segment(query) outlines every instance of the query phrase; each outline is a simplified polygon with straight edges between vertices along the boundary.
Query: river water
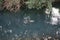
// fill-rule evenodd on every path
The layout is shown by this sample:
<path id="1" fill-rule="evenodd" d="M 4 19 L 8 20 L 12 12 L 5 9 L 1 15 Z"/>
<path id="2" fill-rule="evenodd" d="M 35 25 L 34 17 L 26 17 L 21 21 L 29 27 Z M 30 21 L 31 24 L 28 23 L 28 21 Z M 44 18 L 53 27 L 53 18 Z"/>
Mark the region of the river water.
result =
<path id="1" fill-rule="evenodd" d="M 56 31 L 58 30 L 60 25 L 53 25 L 46 23 L 50 20 L 47 20 L 50 18 L 46 18 L 46 14 L 44 13 L 44 9 L 40 10 L 30 9 L 32 10 L 26 9 L 22 10 L 20 10 L 20 11 L 16 13 L 12 12 L 13 13 L 9 12 L 0 12 L 0 36 L 1 34 L 0 39 L 2 40 L 8 40 L 10 38 L 11 40 L 12 37 L 16 37 L 20 36 L 23 37 L 27 35 L 27 34 L 31 36 L 32 35 L 37 34 L 41 36 L 44 34 L 46 35 L 50 35 L 54 36 Z M 2 39 L 1 38 L 2 36 Z"/>

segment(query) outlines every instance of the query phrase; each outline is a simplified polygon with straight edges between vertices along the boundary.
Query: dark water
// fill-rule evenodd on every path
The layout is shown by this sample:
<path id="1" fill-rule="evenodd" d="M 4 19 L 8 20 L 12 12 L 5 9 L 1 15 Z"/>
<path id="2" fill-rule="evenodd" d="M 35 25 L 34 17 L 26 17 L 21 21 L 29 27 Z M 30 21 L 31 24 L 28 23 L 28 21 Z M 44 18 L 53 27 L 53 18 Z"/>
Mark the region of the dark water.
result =
<path id="1" fill-rule="evenodd" d="M 53 36 L 55 35 L 55 33 L 58 30 L 59 27 L 59 25 L 54 25 L 54 26 L 50 24 L 48 24 L 46 23 L 47 19 L 46 19 L 46 14 L 44 14 L 44 10 L 41 10 L 41 11 L 39 10 L 32 9 L 33 10 L 25 9 L 20 11 L 20 12 L 17 12 L 17 13 L 10 13 L 10 12 L 0 12 L 0 38 L 1 40 L 8 40 L 10 38 L 11 39 L 13 37 L 17 36 L 17 35 L 19 36 L 20 35 L 21 37 L 26 36 L 27 34 L 30 35 L 30 36 L 33 35 L 34 33 L 39 34 L 41 36 L 43 35 L 43 32 L 45 35 L 48 35 L 48 34 Z M 29 16 L 31 18 L 31 20 L 34 20 L 34 22 L 29 22 L 25 24 L 24 22 L 24 17 L 26 17 Z M 25 32 L 27 33 L 25 34 Z M 26 31 L 27 31 L 27 32 Z"/>

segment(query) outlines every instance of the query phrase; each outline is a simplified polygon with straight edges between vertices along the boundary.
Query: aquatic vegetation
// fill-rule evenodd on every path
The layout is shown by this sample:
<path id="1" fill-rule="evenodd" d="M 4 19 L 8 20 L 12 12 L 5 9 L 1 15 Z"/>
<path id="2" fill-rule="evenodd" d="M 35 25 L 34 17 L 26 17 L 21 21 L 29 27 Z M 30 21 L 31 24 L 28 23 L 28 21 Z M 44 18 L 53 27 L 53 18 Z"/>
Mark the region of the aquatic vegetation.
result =
<path id="1" fill-rule="evenodd" d="M 0 11 L 4 9 L 2 7 L 3 1 L 4 0 L 0 0 Z"/>
<path id="2" fill-rule="evenodd" d="M 14 11 L 18 11 L 19 10 L 21 6 L 20 2 L 22 1 L 20 0 L 4 0 L 3 7 L 4 8 L 8 9 L 6 10 Z"/>
<path id="3" fill-rule="evenodd" d="M 52 10 L 52 2 L 54 2 L 54 0 L 36 0 L 38 1 L 34 0 L 0 0 L 0 8 L 3 9 L 4 10 L 5 9 L 11 11 L 15 11 L 15 12 L 19 11 L 22 7 L 32 9 L 34 8 L 38 10 L 42 8 L 43 7 L 47 7 L 45 8 L 49 9 L 50 13 Z M 2 8 L 1 7 L 2 4 Z"/>
<path id="4" fill-rule="evenodd" d="M 37 8 L 35 9 L 40 9 L 45 6 L 45 7 L 49 9 L 50 12 L 52 9 L 52 1 L 54 0 L 36 0 L 38 1 L 34 0 L 0 0 L 0 3 L 2 3 L 3 7 L 2 5 L 3 8 L 9 10 L 9 11 L 13 11 L 17 12 L 20 8 L 21 10 L 21 7 L 26 7 L 24 8 L 28 7 L 30 9 Z M 3 2 L 1 2 L 1 1 L 2 1 Z M 24 5 L 25 5 L 26 6 L 24 6 Z"/>
<path id="5" fill-rule="evenodd" d="M 1 4 L 3 0 L 0 0 L 0 2 Z"/>
<path id="6" fill-rule="evenodd" d="M 34 0 L 29 0 L 25 3 L 29 6 L 26 6 L 30 9 L 34 8 L 39 9 L 40 9 L 45 6 L 45 7 L 49 9 L 50 12 L 52 9 L 52 0 L 36 0 L 38 1 Z"/>

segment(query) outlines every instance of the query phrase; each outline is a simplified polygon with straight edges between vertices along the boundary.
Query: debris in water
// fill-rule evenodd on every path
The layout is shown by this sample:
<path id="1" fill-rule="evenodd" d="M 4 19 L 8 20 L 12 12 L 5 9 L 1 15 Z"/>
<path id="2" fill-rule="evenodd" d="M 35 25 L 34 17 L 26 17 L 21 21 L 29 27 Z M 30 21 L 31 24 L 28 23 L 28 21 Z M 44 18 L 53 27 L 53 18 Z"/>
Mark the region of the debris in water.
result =
<path id="1" fill-rule="evenodd" d="M 12 33 L 12 32 L 11 28 L 10 30 L 4 30 L 5 33 L 9 33 L 7 32 L 11 33 Z"/>
<path id="2" fill-rule="evenodd" d="M 49 9 L 46 9 L 45 12 L 46 14 L 50 14 L 50 13 Z"/>
<path id="3" fill-rule="evenodd" d="M 12 30 L 7 30 L 11 33 L 12 33 Z"/>
<path id="4" fill-rule="evenodd" d="M 34 20 L 30 20 L 31 23 L 35 21 Z"/>
<path id="5" fill-rule="evenodd" d="M 31 20 L 30 16 L 26 16 L 28 17 L 24 17 L 24 24 L 31 23 L 35 21 L 33 20 Z"/>

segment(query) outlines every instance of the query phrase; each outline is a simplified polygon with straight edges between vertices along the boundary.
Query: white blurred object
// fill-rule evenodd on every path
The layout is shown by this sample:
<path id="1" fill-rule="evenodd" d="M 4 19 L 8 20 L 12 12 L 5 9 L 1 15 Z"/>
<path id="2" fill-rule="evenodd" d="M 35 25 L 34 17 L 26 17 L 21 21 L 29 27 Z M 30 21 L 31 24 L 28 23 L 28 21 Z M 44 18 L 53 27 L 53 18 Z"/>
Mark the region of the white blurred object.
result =
<path id="1" fill-rule="evenodd" d="M 49 9 L 46 9 L 45 12 L 46 14 L 50 14 L 50 13 Z"/>
<path id="2" fill-rule="evenodd" d="M 59 21 L 58 19 L 60 19 L 60 15 L 59 10 L 58 8 L 54 8 L 53 6 L 52 11 L 52 15 L 51 22 L 52 20 L 52 25 L 57 25 Z"/>
<path id="3" fill-rule="evenodd" d="M 12 33 L 12 30 L 9 30 L 10 33 Z"/>
<path id="4" fill-rule="evenodd" d="M 58 21 L 59 20 L 55 17 L 52 17 L 51 20 L 51 24 L 53 25 L 57 25 Z"/>
<path id="5" fill-rule="evenodd" d="M 31 23 L 35 21 L 33 20 L 31 20 L 30 16 L 26 16 L 28 17 L 24 17 L 24 24 Z"/>
<path id="6" fill-rule="evenodd" d="M 30 19 L 29 15 L 28 17 L 24 17 L 24 24 L 26 24 L 30 21 L 27 21 Z"/>
<path id="7" fill-rule="evenodd" d="M 53 37 L 49 36 L 48 39 L 51 39 Z"/>
<path id="8" fill-rule="evenodd" d="M 48 38 L 44 38 L 44 40 L 48 40 Z"/>
<path id="9" fill-rule="evenodd" d="M 35 21 L 34 20 L 30 20 L 31 23 Z"/>
<path id="10" fill-rule="evenodd" d="M 27 18 L 25 21 L 24 19 L 24 24 L 27 24 L 28 22 Z"/>
<path id="11" fill-rule="evenodd" d="M 60 16 L 59 9 L 58 8 L 54 8 L 53 6 L 52 11 L 52 16 L 59 17 Z"/>
<path id="12" fill-rule="evenodd" d="M 12 32 L 11 28 L 10 30 L 6 30 L 3 32 L 8 33 L 6 32 L 12 33 Z"/>
<path id="13" fill-rule="evenodd" d="M 47 16 L 48 17 L 49 17 L 50 11 L 49 9 L 46 9 L 45 12 Z"/>
<path id="14" fill-rule="evenodd" d="M 52 10 L 51 15 L 52 15 L 50 19 L 51 19 L 50 22 L 50 24 L 54 25 L 58 25 L 56 24 L 60 23 L 60 16 L 59 9 L 54 7 L 52 7 Z M 50 12 L 49 9 L 46 9 L 45 13 L 46 13 L 48 16 Z"/>

